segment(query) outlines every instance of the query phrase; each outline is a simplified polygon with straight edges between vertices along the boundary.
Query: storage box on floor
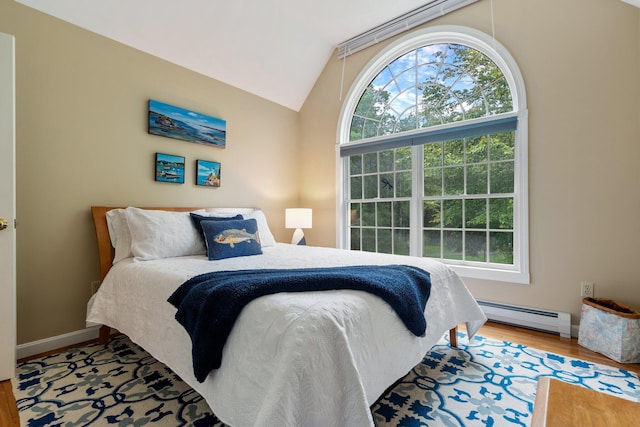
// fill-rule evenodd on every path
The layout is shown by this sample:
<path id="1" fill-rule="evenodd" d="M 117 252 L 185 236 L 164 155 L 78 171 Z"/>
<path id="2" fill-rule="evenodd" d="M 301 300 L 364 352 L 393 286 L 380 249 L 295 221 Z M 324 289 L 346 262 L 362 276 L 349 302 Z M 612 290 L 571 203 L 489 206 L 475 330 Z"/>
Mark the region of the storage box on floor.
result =
<path id="1" fill-rule="evenodd" d="M 620 363 L 640 363 L 640 313 L 630 307 L 612 300 L 597 298 L 584 298 L 581 313 L 578 343 L 591 350 L 602 354 Z"/>

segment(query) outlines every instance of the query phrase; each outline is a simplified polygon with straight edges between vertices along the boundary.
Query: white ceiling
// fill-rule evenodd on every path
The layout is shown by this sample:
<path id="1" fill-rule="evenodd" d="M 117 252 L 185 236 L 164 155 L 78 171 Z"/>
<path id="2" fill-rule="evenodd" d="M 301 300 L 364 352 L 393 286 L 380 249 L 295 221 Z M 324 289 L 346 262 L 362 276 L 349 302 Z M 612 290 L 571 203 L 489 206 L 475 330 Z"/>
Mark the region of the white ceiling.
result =
<path id="1" fill-rule="evenodd" d="M 166 60 L 298 111 L 339 43 L 434 0 L 168 0 L 15 0 L 20 3 Z"/>

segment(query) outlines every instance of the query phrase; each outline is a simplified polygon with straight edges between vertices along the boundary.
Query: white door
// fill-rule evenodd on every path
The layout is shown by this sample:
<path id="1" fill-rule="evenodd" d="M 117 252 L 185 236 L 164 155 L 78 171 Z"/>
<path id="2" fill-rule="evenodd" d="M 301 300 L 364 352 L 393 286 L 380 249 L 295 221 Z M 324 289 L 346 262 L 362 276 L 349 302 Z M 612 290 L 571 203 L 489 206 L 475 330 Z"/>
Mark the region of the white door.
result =
<path id="1" fill-rule="evenodd" d="M 16 298 L 15 225 L 15 92 L 14 37 L 0 32 L 0 230 L 0 381 L 15 377 L 16 353 Z"/>

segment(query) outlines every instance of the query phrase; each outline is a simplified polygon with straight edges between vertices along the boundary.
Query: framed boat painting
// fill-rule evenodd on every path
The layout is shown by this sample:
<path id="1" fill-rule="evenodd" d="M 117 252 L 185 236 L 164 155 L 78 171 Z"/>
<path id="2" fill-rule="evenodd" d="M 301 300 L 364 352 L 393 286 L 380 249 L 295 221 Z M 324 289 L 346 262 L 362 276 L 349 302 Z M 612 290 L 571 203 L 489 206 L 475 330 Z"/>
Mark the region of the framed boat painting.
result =
<path id="1" fill-rule="evenodd" d="M 148 132 L 152 134 L 220 148 L 225 148 L 226 144 L 226 121 L 199 113 L 153 100 L 149 100 L 148 111 Z"/>
<path id="2" fill-rule="evenodd" d="M 155 162 L 155 181 L 161 182 L 184 183 L 185 161 L 185 157 L 161 153 L 156 153 Z"/>

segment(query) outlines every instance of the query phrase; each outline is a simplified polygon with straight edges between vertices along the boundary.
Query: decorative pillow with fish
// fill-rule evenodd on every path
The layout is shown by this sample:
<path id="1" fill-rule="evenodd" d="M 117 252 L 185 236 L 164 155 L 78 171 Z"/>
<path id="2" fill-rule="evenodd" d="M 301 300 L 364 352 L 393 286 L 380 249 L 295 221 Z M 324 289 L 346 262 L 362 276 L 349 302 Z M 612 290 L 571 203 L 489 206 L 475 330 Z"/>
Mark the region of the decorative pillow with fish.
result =
<path id="1" fill-rule="evenodd" d="M 191 212 L 190 216 L 195 228 L 198 230 L 202 238 L 203 243 L 207 244 L 206 243 L 204 232 L 202 229 L 201 224 L 202 221 L 219 221 L 238 220 L 242 220 L 245 218 L 240 214 L 233 216 L 205 216 L 201 215 Z"/>
<path id="2" fill-rule="evenodd" d="M 215 260 L 234 257 L 256 255 L 262 254 L 257 222 L 254 218 L 245 220 L 211 221 L 202 221 L 200 224 L 204 233 L 206 242 L 208 259 Z"/>

